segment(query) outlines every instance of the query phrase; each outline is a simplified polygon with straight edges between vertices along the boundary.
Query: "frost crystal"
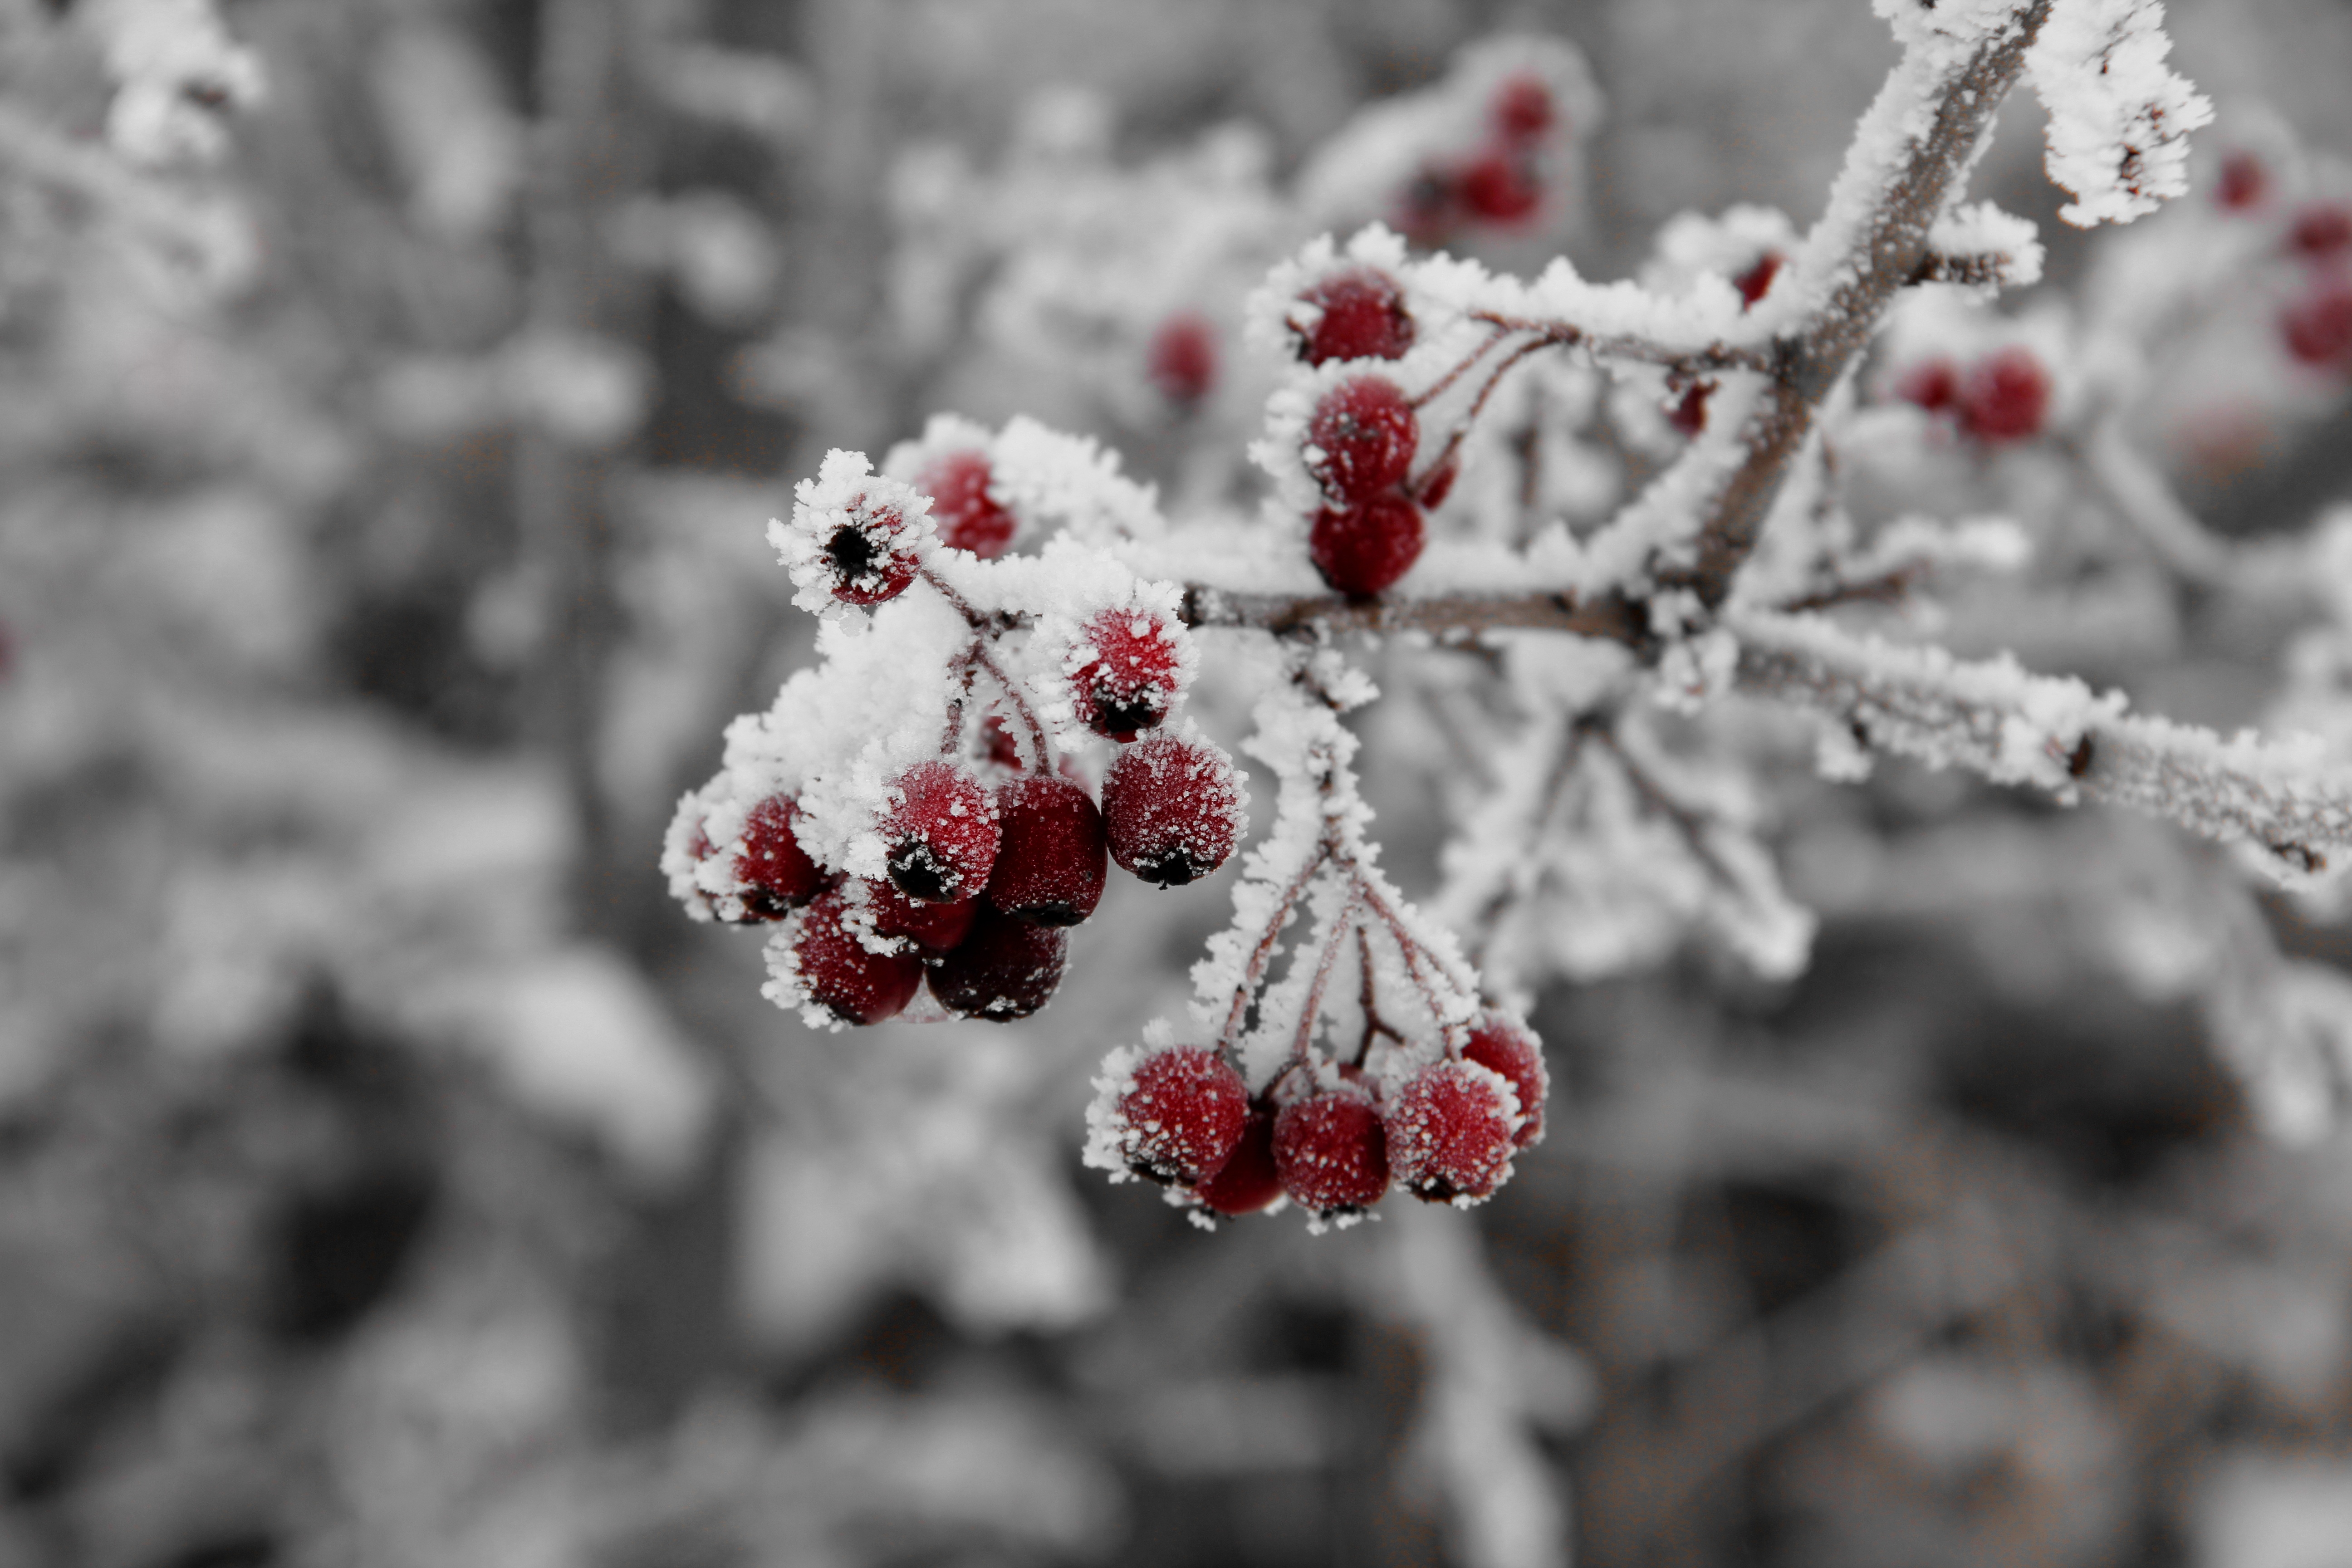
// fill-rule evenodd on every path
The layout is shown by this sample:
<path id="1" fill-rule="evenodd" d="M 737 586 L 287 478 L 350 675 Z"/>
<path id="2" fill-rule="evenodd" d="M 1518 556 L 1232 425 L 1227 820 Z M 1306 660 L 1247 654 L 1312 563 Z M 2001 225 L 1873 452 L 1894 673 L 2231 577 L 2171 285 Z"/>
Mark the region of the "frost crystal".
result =
<path id="1" fill-rule="evenodd" d="M 2188 134 L 2211 122 L 2211 102 L 2165 65 L 2172 45 L 2164 31 L 2161 0 L 2057 0 L 2027 57 L 2027 76 L 2048 112 L 2046 167 L 2051 179 L 2076 197 L 2059 215 L 2075 226 L 2129 222 L 2188 189 Z"/>

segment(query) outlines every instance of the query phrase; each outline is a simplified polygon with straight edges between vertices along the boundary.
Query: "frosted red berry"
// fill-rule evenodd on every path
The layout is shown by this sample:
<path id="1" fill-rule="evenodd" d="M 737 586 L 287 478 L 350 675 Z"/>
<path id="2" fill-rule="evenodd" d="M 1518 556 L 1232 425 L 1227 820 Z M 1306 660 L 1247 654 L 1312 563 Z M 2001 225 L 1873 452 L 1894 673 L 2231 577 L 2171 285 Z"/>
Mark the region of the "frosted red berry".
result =
<path id="1" fill-rule="evenodd" d="M 1216 1170 L 1195 1184 L 1194 1194 L 1204 1206 L 1220 1215 L 1234 1216 L 1263 1211 L 1285 1194 L 1274 1153 L 1275 1111 L 1268 1106 L 1253 1102 L 1232 1152 Z"/>
<path id="2" fill-rule="evenodd" d="M 1002 839 L 987 889 L 988 901 L 1002 912 L 1045 926 L 1072 926 L 1088 918 L 1099 901 L 1107 878 L 1108 861 L 1102 815 L 1083 786 L 1056 774 L 1024 773 L 998 788 L 997 802 Z"/>
<path id="3" fill-rule="evenodd" d="M 866 880 L 858 884 L 872 928 L 877 936 L 906 939 L 925 953 L 935 957 L 955 949 L 967 936 L 982 902 L 976 894 L 952 902 L 929 902 L 909 898 L 888 880 Z"/>
<path id="4" fill-rule="evenodd" d="M 1542 1138 L 1549 1091 L 1549 1076 L 1539 1039 L 1522 1024 L 1507 1015 L 1490 1009 L 1475 1020 L 1462 1057 L 1500 1075 L 1511 1084 L 1517 1094 L 1523 1120 L 1513 1141 L 1517 1147 L 1531 1146 Z"/>
<path id="5" fill-rule="evenodd" d="M 1516 1118 L 1510 1106 L 1511 1087 L 1500 1075 L 1476 1063 L 1443 1059 L 1414 1075 L 1396 1091 L 1383 1120 L 1389 1161 L 1397 1182 L 1423 1201 L 1444 1202 L 1488 1197 L 1509 1174 Z"/>
<path id="6" fill-rule="evenodd" d="M 1181 687 L 1185 632 L 1170 616 L 1154 609 L 1118 609 L 1100 612 L 1087 623 L 1079 648 L 1080 664 L 1070 675 L 1071 694 L 1078 718 L 1093 732 L 1118 742 L 1131 741 L 1139 732 L 1158 726 L 1173 706 Z"/>
<path id="7" fill-rule="evenodd" d="M 1147 377 L 1167 400 L 1181 410 L 1188 410 L 1202 402 L 1214 387 L 1218 377 L 1220 355 L 1215 328 L 1203 316 L 1187 310 L 1170 317 L 1161 323 L 1152 336 L 1147 353 Z"/>
<path id="8" fill-rule="evenodd" d="M 1768 292 L 1784 264 L 1784 257 L 1778 250 L 1768 250 L 1733 280 L 1745 307 L 1752 307 Z"/>
<path id="9" fill-rule="evenodd" d="M 1216 871 L 1232 854 L 1241 827 L 1242 791 L 1231 762 L 1221 750 L 1204 741 L 1164 734 L 1150 737 L 1119 752 L 1106 775 L 1103 787 L 1104 823 L 1109 853 L 1120 867 L 1147 882 L 1164 887 L 1181 886 Z"/>
<path id="10" fill-rule="evenodd" d="M 1400 580 L 1418 559 L 1425 541 L 1425 522 L 1421 507 L 1408 497 L 1400 494 L 1376 497 L 1356 505 L 1323 510 L 1309 527 L 1309 558 L 1333 590 L 1359 598 L 1377 595 Z"/>
<path id="11" fill-rule="evenodd" d="M 2034 351 L 2019 344 L 2000 348 L 1972 364 L 1958 384 L 1957 398 L 1962 428 L 1969 435 L 1987 442 L 2012 441 L 2036 436 L 2043 426 L 2053 390 L 2050 374 Z"/>
<path id="12" fill-rule="evenodd" d="M 1241 1078 L 1214 1049 L 1198 1046 L 1182 1046 L 1153 1052 L 1136 1067 L 1117 1102 L 1116 1119 L 1121 1155 L 1131 1171 L 1157 1183 L 1192 1187 L 1223 1167 L 1241 1140 L 1248 1114 L 1248 1094 Z"/>
<path id="13" fill-rule="evenodd" d="M 1949 358 L 1939 356 L 1915 364 L 1904 372 L 1895 384 L 1895 395 L 1930 412 L 1939 412 L 1951 406 L 1958 397 L 1959 374 L 1957 364 Z"/>
<path id="14" fill-rule="evenodd" d="M 1321 1092 L 1283 1107 L 1274 1124 L 1273 1151 L 1282 1188 L 1291 1200 L 1320 1218 L 1360 1212 L 1376 1204 L 1390 1185 L 1390 1169 L 1381 1116 L 1368 1096 L 1351 1088 Z"/>
<path id="15" fill-rule="evenodd" d="M 1559 114 L 1550 89 L 1539 76 L 1525 71 L 1507 76 L 1496 86 L 1489 109 L 1496 131 L 1507 141 L 1522 143 L 1539 137 L 1551 129 Z"/>
<path id="16" fill-rule="evenodd" d="M 1301 303 L 1313 308 L 1314 322 L 1310 329 L 1292 323 L 1299 357 L 1312 366 L 1330 361 L 1369 358 L 1398 360 L 1412 347 L 1417 332 L 1401 289 L 1387 274 L 1370 268 L 1354 268 L 1325 278 L 1300 295 Z"/>
<path id="17" fill-rule="evenodd" d="M 2352 205 L 2340 202 L 2313 202 L 2297 210 L 2290 230 L 2290 242 L 2294 249 L 2308 257 L 2326 258 L 2352 247 Z"/>
<path id="18" fill-rule="evenodd" d="M 1308 466 L 1328 496 L 1340 504 L 1366 500 L 1393 489 L 1407 478 L 1419 443 L 1418 419 L 1401 388 L 1385 375 L 1361 374 L 1347 379 L 1322 395 L 1306 429 Z"/>
<path id="19" fill-rule="evenodd" d="M 1003 1022 L 1027 1017 L 1044 1006 L 1058 986 L 1066 963 L 1067 937 L 1064 931 L 1019 920 L 992 909 L 983 899 L 965 940 L 929 969 L 928 978 L 933 995 L 946 1007 L 961 1015 Z"/>
<path id="20" fill-rule="evenodd" d="M 775 795 L 763 799 L 748 813 L 741 838 L 743 846 L 732 867 L 735 879 L 746 887 L 741 899 L 748 913 L 754 919 L 774 920 L 813 898 L 826 885 L 827 873 L 801 847 L 795 826 L 800 815 L 796 803 L 788 795 Z M 709 840 L 698 833 L 702 848 L 697 858 L 709 855 Z"/>
<path id="21" fill-rule="evenodd" d="M 2300 363 L 2318 367 L 2352 366 L 2352 279 L 2335 278 L 2324 281 L 2285 309 L 2280 316 L 2281 334 L 2289 352 Z"/>
<path id="22" fill-rule="evenodd" d="M 885 814 L 879 828 L 886 842 L 889 879 L 910 898 L 944 903 L 970 897 L 985 887 L 997 855 L 1001 834 L 994 803 L 990 794 L 968 770 L 944 761 L 921 762 L 901 776 L 894 789 L 895 802 Z"/>
<path id="23" fill-rule="evenodd" d="M 845 518 L 824 542 L 821 551 L 834 596 L 851 605 L 871 605 L 895 598 L 912 583 L 921 561 L 915 546 L 917 532 L 898 503 L 862 493 L 848 507 Z"/>
<path id="24" fill-rule="evenodd" d="M 921 960 L 911 951 L 881 954 L 868 950 L 857 935 L 858 910 L 848 902 L 845 889 L 835 889 L 820 895 L 798 913 L 788 931 L 793 981 L 801 996 L 845 1024 L 868 1025 L 884 1021 L 903 1010 L 918 990 L 924 973 Z"/>
<path id="25" fill-rule="evenodd" d="M 1463 169 L 1459 183 L 1461 204 L 1476 217 L 1496 224 L 1516 224 L 1531 216 L 1541 203 L 1542 186 L 1530 162 L 1513 152 L 1496 150 L 1479 156 Z"/>
<path id="26" fill-rule="evenodd" d="M 914 483 L 933 500 L 931 516 L 942 544 L 965 551 L 983 559 L 994 559 L 1009 547 L 1018 528 L 1018 518 L 989 495 L 993 472 L 986 454 L 973 448 L 945 453 L 922 468 Z"/>
<path id="27" fill-rule="evenodd" d="M 2252 153 L 2241 150 L 2227 154 L 2221 163 L 2215 191 L 2216 200 L 2223 208 L 2233 211 L 2243 211 L 2260 204 L 2268 193 L 2270 183 L 2267 169 L 2260 159 Z"/>

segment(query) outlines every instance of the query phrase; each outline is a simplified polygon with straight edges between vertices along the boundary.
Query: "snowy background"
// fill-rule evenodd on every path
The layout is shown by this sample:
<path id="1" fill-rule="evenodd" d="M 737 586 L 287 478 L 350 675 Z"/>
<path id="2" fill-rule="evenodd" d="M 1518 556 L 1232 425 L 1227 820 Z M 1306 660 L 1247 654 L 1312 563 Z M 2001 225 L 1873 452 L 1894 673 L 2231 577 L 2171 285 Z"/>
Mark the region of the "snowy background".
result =
<path id="1" fill-rule="evenodd" d="M 1229 493 L 1265 401 L 1240 334 L 1243 296 L 1367 165 L 1316 158 L 1368 105 L 1440 82 L 1458 50 L 1502 26 L 1573 41 L 1608 107 L 1578 148 L 1573 202 L 1448 243 L 1528 272 L 1563 247 L 1595 279 L 1635 273 L 1675 214 L 1762 203 L 1810 224 L 1895 46 L 1863 0 L 0 0 L 0 1568 L 838 1564 L 2158 1564 L 2344 1568 L 2352 1538 L 2352 1142 L 2249 1016 L 2352 1019 L 2352 926 L 2340 909 L 2253 894 L 2169 827 L 2098 808 L 2072 812 L 1905 763 L 1786 798 L 1780 877 L 1821 923 L 1801 977 L 1764 981 L 1636 910 L 1595 924 L 1623 942 L 1537 996 L 1556 1090 L 1549 1139 L 1475 1216 L 1391 1199 L 1380 1222 L 1312 1238 L 1289 1216 L 1202 1234 L 1148 1193 L 1079 1170 L 1089 1075 L 1181 996 L 1233 874 L 1167 894 L 1118 880 L 1037 1018 L 815 1034 L 763 999 L 757 938 L 684 919 L 656 866 L 672 805 L 814 645 L 764 531 L 830 447 L 884 451 L 940 409 L 1100 436 L 1174 508 Z M 2046 282 L 2003 303 L 2068 380 L 2069 316 L 2208 257 L 2185 346 L 2154 363 L 2132 434 L 2214 536 L 2260 542 L 2352 496 L 2347 374 L 2282 354 L 2274 323 L 2299 275 L 2256 246 L 2208 245 L 2227 149 L 2320 194 L 2352 195 L 2352 12 L 2332 0 L 2179 0 L 2173 61 L 2219 108 L 2139 273 L 2057 221 L 2031 96 L 2013 101 L 1972 189 L 2042 226 Z M 2284 631 L 2082 550 L 2012 622 L 1966 609 L 1973 633 L 2225 730 L 2262 717 Z M 1428 692 L 1354 719 L 1391 873 L 1425 898 L 1472 758 L 1422 721 Z M 1211 345 L 1171 379 L 1151 345 L 1181 318 Z M 1382 683 L 1419 680 L 1404 647 L 1369 662 Z M 2249 929 L 2271 966 L 2231 980 Z"/>

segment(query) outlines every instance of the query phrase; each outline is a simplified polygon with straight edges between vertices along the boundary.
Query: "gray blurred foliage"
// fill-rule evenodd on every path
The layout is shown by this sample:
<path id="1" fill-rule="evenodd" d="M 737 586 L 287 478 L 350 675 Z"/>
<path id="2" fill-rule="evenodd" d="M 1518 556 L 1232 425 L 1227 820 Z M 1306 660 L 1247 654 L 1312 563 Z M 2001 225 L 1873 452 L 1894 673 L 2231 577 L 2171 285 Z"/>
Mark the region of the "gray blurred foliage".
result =
<path id="1" fill-rule="evenodd" d="M 907 316 L 908 197 L 944 147 L 984 171 L 1050 89 L 1091 89 L 1130 162 L 1244 120 L 1286 171 L 1367 98 L 1428 80 L 1455 45 L 1507 22 L 1577 39 L 1613 103 L 1576 254 L 1591 272 L 1630 269 L 1673 212 L 1759 199 L 1807 220 L 1892 49 L 1858 0 L 1630 0 L 1569 5 L 1019 0 L 238 0 L 224 15 L 267 87 L 179 80 L 166 155 L 142 163 L 110 142 L 110 28 L 176 26 L 172 0 L 5 0 L 0 29 L 0 1564 L 189 1568 L 271 1564 L 1545 1563 L 2184 1563 L 2329 1568 L 2352 1535 L 2352 1143 L 2284 1149 L 2257 1133 L 2200 1009 L 2118 979 L 2114 928 L 2202 863 L 2158 831 L 1890 766 L 1827 816 L 1790 882 L 1825 921 L 1811 973 L 1768 989 L 1683 957 L 1658 974 L 1547 992 L 1538 1016 L 1560 1089 L 1549 1140 L 1480 1217 L 1418 1211 L 1319 1240 L 1272 1223 L 1202 1237 L 1148 1197 L 1077 1177 L 1078 1116 L 1094 1061 L 1175 997 L 1223 894 L 1114 889 L 1063 997 L 1034 1023 L 814 1035 L 761 1001 L 751 944 L 679 917 L 652 871 L 669 803 L 809 645 L 759 527 L 829 446 L 882 447 L 941 405 L 1096 428 L 1173 492 L 1224 488 L 1246 415 L 1182 431 L 1001 358 L 954 310 Z M 2352 16 L 2318 0 L 2176 5 L 2180 66 L 2229 105 L 2260 100 L 2316 147 L 2346 146 Z M 2224 524 L 2346 493 L 2341 410 L 2236 472 L 2181 479 Z M 1434 865 L 1440 792 L 1402 765 L 1370 776 L 1401 875 Z M 2029 109 L 2018 108 L 1978 188 L 2045 219 Z M 2291 954 L 2340 966 L 2346 930 L 2273 903 L 2252 910 Z"/>

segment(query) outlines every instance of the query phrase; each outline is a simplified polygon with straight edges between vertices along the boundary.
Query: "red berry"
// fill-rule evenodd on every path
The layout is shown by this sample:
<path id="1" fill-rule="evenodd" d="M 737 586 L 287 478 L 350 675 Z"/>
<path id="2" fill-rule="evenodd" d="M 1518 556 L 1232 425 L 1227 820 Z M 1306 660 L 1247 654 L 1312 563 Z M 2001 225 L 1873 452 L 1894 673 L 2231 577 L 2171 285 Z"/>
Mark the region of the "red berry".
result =
<path id="1" fill-rule="evenodd" d="M 2316 366 L 2352 366 L 2352 280 L 2336 277 L 2322 283 L 2314 291 L 2292 304 L 2280 315 L 2281 331 L 2288 351 L 2298 362 Z"/>
<path id="2" fill-rule="evenodd" d="M 1020 747 L 1013 733 L 1000 716 L 992 713 L 983 720 L 980 734 L 980 751 L 986 760 L 1009 769 L 1018 770 L 1024 765 Z"/>
<path id="3" fill-rule="evenodd" d="M 1195 312 L 1182 311 L 1162 321 L 1151 339 L 1147 354 L 1147 376 L 1169 402 L 1184 411 L 1195 406 L 1213 389 L 1219 372 L 1219 352 L 1216 331 L 1207 320 Z"/>
<path id="4" fill-rule="evenodd" d="M 957 948 L 967 936 L 982 902 L 977 895 L 951 902 L 928 902 L 909 898 L 888 880 L 863 880 L 858 885 L 874 932 L 879 936 L 903 938 L 934 957 Z"/>
<path id="5" fill-rule="evenodd" d="M 1265 1105 L 1253 1103 L 1248 1109 L 1246 1119 L 1231 1153 L 1214 1173 L 1197 1184 L 1194 1193 L 1203 1205 L 1219 1215 L 1233 1216 L 1262 1211 L 1284 1194 L 1274 1151 L 1275 1112 Z"/>
<path id="6" fill-rule="evenodd" d="M 1183 1046 L 1155 1052 L 1137 1066 L 1117 1104 L 1121 1154 L 1130 1170 L 1155 1182 L 1190 1187 L 1223 1168 L 1240 1141 L 1248 1117 L 1248 1095 L 1243 1080 L 1215 1050 L 1197 1046 Z"/>
<path id="7" fill-rule="evenodd" d="M 982 902 L 968 936 L 928 973 L 932 994 L 943 1005 L 961 1015 L 1007 1022 L 1028 1016 L 1045 1005 L 1061 981 L 1066 958 L 1067 938 L 1064 931 L 1014 919 Z"/>
<path id="8" fill-rule="evenodd" d="M 1107 852 L 1102 817 L 1093 799 L 1081 785 L 1057 775 L 1026 773 L 1000 786 L 996 795 L 1003 838 L 987 889 L 989 901 L 1000 911 L 1045 926 L 1072 926 L 1091 915 L 1101 896 L 1107 877 Z"/>
<path id="9" fill-rule="evenodd" d="M 1755 262 L 1734 279 L 1734 285 L 1740 294 L 1745 307 L 1752 307 L 1767 293 L 1783 265 L 1785 259 L 1780 252 L 1769 249 Z"/>
<path id="10" fill-rule="evenodd" d="M 1318 311 L 1311 331 L 1292 323 L 1299 356 L 1312 366 L 1330 361 L 1366 358 L 1398 360 L 1412 346 L 1417 332 L 1399 286 L 1388 275 L 1370 268 L 1355 268 L 1325 278 L 1300 296 L 1301 302 Z"/>
<path id="11" fill-rule="evenodd" d="M 2053 390 L 2051 377 L 2032 350 L 2013 344 L 2000 349 L 1971 364 L 1958 386 L 1958 396 L 1962 427 L 1970 435 L 1989 443 L 2032 437 L 2042 428 Z"/>
<path id="12" fill-rule="evenodd" d="M 902 775 L 895 787 L 896 802 L 885 815 L 880 826 L 887 843 L 889 878 L 902 891 L 918 900 L 944 903 L 970 897 L 984 888 L 997 856 L 1001 835 L 994 802 L 970 771 L 941 760 L 918 763 Z"/>
<path id="13" fill-rule="evenodd" d="M 1489 1068 L 1509 1081 L 1517 1092 L 1523 1120 L 1514 1140 L 1517 1147 L 1529 1147 L 1542 1138 L 1549 1078 L 1538 1038 L 1522 1024 L 1500 1011 L 1489 1009 L 1476 1018 L 1463 1053 L 1465 1059 Z"/>
<path id="14" fill-rule="evenodd" d="M 1164 612 L 1147 609 L 1116 609 L 1100 612 L 1087 623 L 1078 652 L 1085 658 L 1069 679 L 1078 719 L 1093 732 L 1123 742 L 1160 723 L 1174 704 L 1180 683 L 1185 631 Z"/>
<path id="15" fill-rule="evenodd" d="M 1948 357 L 1938 356 L 1912 366 L 1902 374 L 1895 384 L 1895 395 L 1931 412 L 1938 412 L 1953 405 L 1958 396 L 1959 376 L 1957 365 Z"/>
<path id="16" fill-rule="evenodd" d="M 1326 510 L 1318 515 L 1309 533 L 1309 554 L 1319 573 L 1334 590 L 1358 598 L 1377 595 L 1403 576 L 1418 558 L 1423 545 L 1425 526 L 1421 508 L 1404 495 L 1377 496 L 1356 506 Z"/>
<path id="17" fill-rule="evenodd" d="M 1442 1060 L 1416 1074 L 1397 1093 L 1384 1118 L 1387 1148 L 1398 1181 L 1416 1196 L 1433 1203 L 1488 1197 L 1509 1174 L 1515 1121 L 1507 1105 L 1509 1084 L 1490 1069 L 1467 1061 Z"/>
<path id="18" fill-rule="evenodd" d="M 1447 457 L 1443 463 L 1425 478 L 1412 497 L 1426 510 L 1434 510 L 1441 507 L 1459 476 L 1460 461 L 1458 455 Z"/>
<path id="19" fill-rule="evenodd" d="M 1367 1095 L 1351 1088 L 1322 1092 L 1284 1107 L 1276 1117 L 1273 1141 L 1275 1159 L 1282 1187 L 1293 1201 L 1320 1218 L 1359 1212 L 1377 1203 L 1390 1185 L 1390 1172 L 1381 1117 Z"/>
<path id="20" fill-rule="evenodd" d="M 1518 72 L 1506 78 L 1496 88 L 1489 110 L 1497 132 L 1507 141 L 1522 142 L 1537 139 L 1552 127 L 1557 112 L 1550 89 L 1541 78 L 1531 72 Z"/>
<path id="21" fill-rule="evenodd" d="M 836 527 L 821 552 L 832 576 L 831 593 L 841 601 L 858 605 L 873 605 L 894 598 L 912 583 L 920 563 L 908 538 L 911 531 L 900 506 L 861 494 L 849 505 L 846 521 Z"/>
<path id="22" fill-rule="evenodd" d="M 763 799 L 748 813 L 741 838 L 744 847 L 733 862 L 734 878 L 748 886 L 742 900 L 748 913 L 756 920 L 775 920 L 817 895 L 827 882 L 825 870 L 808 856 L 798 842 L 794 824 L 801 813 L 791 796 L 777 795 Z M 698 859 L 709 854 L 709 840 L 698 832 Z"/>
<path id="23" fill-rule="evenodd" d="M 1402 390 L 1384 375 L 1364 374 L 1349 378 L 1323 395 L 1307 426 L 1307 464 L 1329 496 L 1341 502 L 1364 500 L 1392 489 L 1406 479 L 1418 446 L 1418 419 Z"/>
<path id="24" fill-rule="evenodd" d="M 1687 438 L 1694 438 L 1706 429 L 1708 402 L 1717 387 L 1714 381 L 1697 381 L 1686 387 L 1678 401 L 1667 410 L 1667 419 L 1672 427 Z"/>
<path id="25" fill-rule="evenodd" d="M 1164 887 L 1181 886 L 1215 871 L 1232 853 L 1241 826 L 1242 795 L 1231 761 L 1214 744 L 1162 733 L 1121 751 L 1106 774 L 1102 790 L 1105 829 L 1110 855 L 1119 866 L 1147 882 Z"/>
<path id="26" fill-rule="evenodd" d="M 797 915 L 788 936 L 793 989 L 844 1024 L 872 1025 L 898 1015 L 912 998 L 924 975 L 921 961 L 914 952 L 877 953 L 866 950 L 854 929 L 856 912 L 845 898 L 846 889 L 836 889 L 821 895 Z"/>
<path id="27" fill-rule="evenodd" d="M 967 449 L 948 453 L 929 463 L 915 479 L 916 486 L 933 499 L 932 516 L 941 542 L 950 547 L 965 550 L 982 559 L 993 559 L 1007 550 L 1017 530 L 1018 518 L 990 497 L 989 487 L 992 475 L 987 456 L 980 450 Z"/>
<path id="28" fill-rule="evenodd" d="M 2352 206 L 2339 202 L 2309 203 L 2297 212 L 2289 235 L 2293 247 L 2307 256 L 2317 258 L 2329 257 L 2352 246 Z"/>
<path id="29" fill-rule="evenodd" d="M 2216 188 L 2216 199 L 2226 210 L 2242 211 L 2258 205 L 2267 195 L 2270 182 L 2268 173 L 2261 160 L 2252 153 L 2241 150 L 2228 153 L 2222 162 Z"/>
<path id="30" fill-rule="evenodd" d="M 1514 224 L 1528 218 L 1538 209 L 1543 191 L 1531 164 L 1522 157 L 1505 151 L 1494 151 L 1478 157 L 1463 171 L 1460 185 L 1463 205 L 1474 215 L 1493 223 Z"/>

